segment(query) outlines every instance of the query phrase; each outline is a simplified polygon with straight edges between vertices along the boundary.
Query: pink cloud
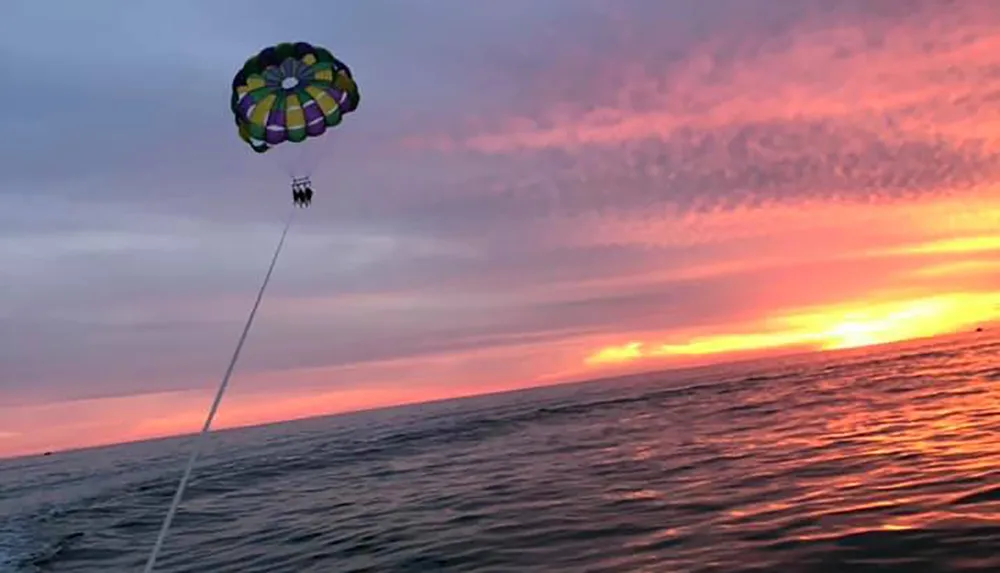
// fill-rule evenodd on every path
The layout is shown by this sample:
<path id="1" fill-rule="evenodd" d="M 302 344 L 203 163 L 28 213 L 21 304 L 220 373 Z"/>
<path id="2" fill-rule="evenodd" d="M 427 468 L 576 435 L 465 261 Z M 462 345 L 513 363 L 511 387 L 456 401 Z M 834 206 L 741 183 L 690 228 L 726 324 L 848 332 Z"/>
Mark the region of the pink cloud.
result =
<path id="1" fill-rule="evenodd" d="M 666 140 L 682 131 L 717 130 L 748 123 L 795 122 L 833 122 L 898 141 L 947 137 L 971 142 L 976 139 L 995 141 L 1000 114 L 988 95 L 1000 87 L 1000 75 L 994 72 L 998 59 L 1000 11 L 984 3 L 928 4 L 905 17 L 894 20 L 863 15 L 830 19 L 824 12 L 777 36 L 763 30 L 734 41 L 728 30 L 691 47 L 681 61 L 664 60 L 660 68 L 630 63 L 629 52 L 640 53 L 653 46 L 632 44 L 602 61 L 590 62 L 594 73 L 567 75 L 551 68 L 530 89 L 543 98 L 533 115 L 505 115 L 491 122 L 494 126 L 461 136 L 428 135 L 422 143 L 440 150 L 466 148 L 487 153 L 548 149 L 574 149 L 590 146 L 614 146 L 649 138 Z M 752 151 L 763 156 L 798 150 L 799 140 L 753 140 Z M 834 142 L 847 153 L 868 151 L 863 140 L 838 139 Z M 611 105 L 593 106 L 592 93 L 613 94 Z M 812 133 L 807 144 L 818 148 L 825 145 L 823 133 Z M 567 71 L 579 67 L 576 62 L 564 62 Z"/>

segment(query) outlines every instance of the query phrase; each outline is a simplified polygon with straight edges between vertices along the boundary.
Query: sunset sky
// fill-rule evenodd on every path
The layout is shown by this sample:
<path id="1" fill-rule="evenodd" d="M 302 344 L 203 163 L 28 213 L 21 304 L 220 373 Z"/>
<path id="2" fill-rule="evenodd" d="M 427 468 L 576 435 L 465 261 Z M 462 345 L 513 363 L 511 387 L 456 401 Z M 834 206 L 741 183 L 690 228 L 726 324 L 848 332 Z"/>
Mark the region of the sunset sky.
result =
<path id="1" fill-rule="evenodd" d="M 220 427 L 794 350 L 843 348 L 965 330 L 1000 319 L 1000 2 L 945 1 L 585 0 L 295 2 L 297 18 L 277 17 L 273 1 L 10 0 L 0 23 L 0 340 L 0 456 L 197 431 L 236 342 L 291 203 L 284 161 L 313 161 L 317 199 L 296 221 L 221 412 Z M 231 77 L 247 57 L 269 44 L 300 39 L 326 46 L 351 66 L 362 92 L 361 106 L 339 128 L 297 155 L 254 155 L 237 137 L 228 105 Z"/>

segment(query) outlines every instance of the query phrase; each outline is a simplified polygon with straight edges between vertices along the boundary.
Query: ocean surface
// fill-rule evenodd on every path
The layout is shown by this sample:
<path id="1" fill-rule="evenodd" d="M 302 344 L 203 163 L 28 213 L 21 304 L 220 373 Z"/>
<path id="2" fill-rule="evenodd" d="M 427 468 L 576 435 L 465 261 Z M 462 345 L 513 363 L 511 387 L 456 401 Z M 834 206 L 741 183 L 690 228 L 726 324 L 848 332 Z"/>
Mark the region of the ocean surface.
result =
<path id="1" fill-rule="evenodd" d="M 156 570 L 164 572 L 598 572 L 1000 572 L 1000 343 L 979 333 L 947 340 L 671 372 L 217 433 L 198 467 Z M 183 438 L 0 462 L 0 572 L 102 573 L 141 570 L 178 481 L 191 441 Z"/>

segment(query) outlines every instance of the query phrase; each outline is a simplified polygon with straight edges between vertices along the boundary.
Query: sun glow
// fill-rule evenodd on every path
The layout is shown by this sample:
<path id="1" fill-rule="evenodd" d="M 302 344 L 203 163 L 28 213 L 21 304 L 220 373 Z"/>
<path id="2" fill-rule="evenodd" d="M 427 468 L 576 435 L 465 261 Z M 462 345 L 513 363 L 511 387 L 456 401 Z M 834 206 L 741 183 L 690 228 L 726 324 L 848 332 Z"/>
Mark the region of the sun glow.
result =
<path id="1" fill-rule="evenodd" d="M 724 354 L 791 347 L 804 347 L 820 350 L 846 349 L 932 336 L 963 330 L 984 322 L 1000 319 L 1000 295 L 989 293 L 957 293 L 913 300 L 836 306 L 769 318 L 747 326 L 742 333 L 713 333 L 691 336 L 682 342 L 654 345 L 636 341 L 624 345 L 604 347 L 587 357 L 584 362 L 593 366 L 628 362 L 645 359 Z"/>

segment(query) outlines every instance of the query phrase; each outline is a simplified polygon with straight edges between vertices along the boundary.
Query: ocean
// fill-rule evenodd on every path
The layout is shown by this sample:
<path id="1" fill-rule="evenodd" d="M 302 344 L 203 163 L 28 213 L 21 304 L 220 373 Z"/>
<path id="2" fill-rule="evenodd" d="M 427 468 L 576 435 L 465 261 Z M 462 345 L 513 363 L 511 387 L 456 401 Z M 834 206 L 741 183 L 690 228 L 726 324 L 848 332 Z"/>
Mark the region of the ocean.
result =
<path id="1" fill-rule="evenodd" d="M 898 571 L 907 573 L 1000 572 L 1000 342 L 981 333 L 934 341 L 661 373 L 218 432 L 198 466 L 156 571 L 233 573 L 364 572 L 782 572 Z M 190 437 L 2 461 L 0 465 L 0 573 L 102 573 L 141 570 L 173 494 L 189 450 Z"/>

